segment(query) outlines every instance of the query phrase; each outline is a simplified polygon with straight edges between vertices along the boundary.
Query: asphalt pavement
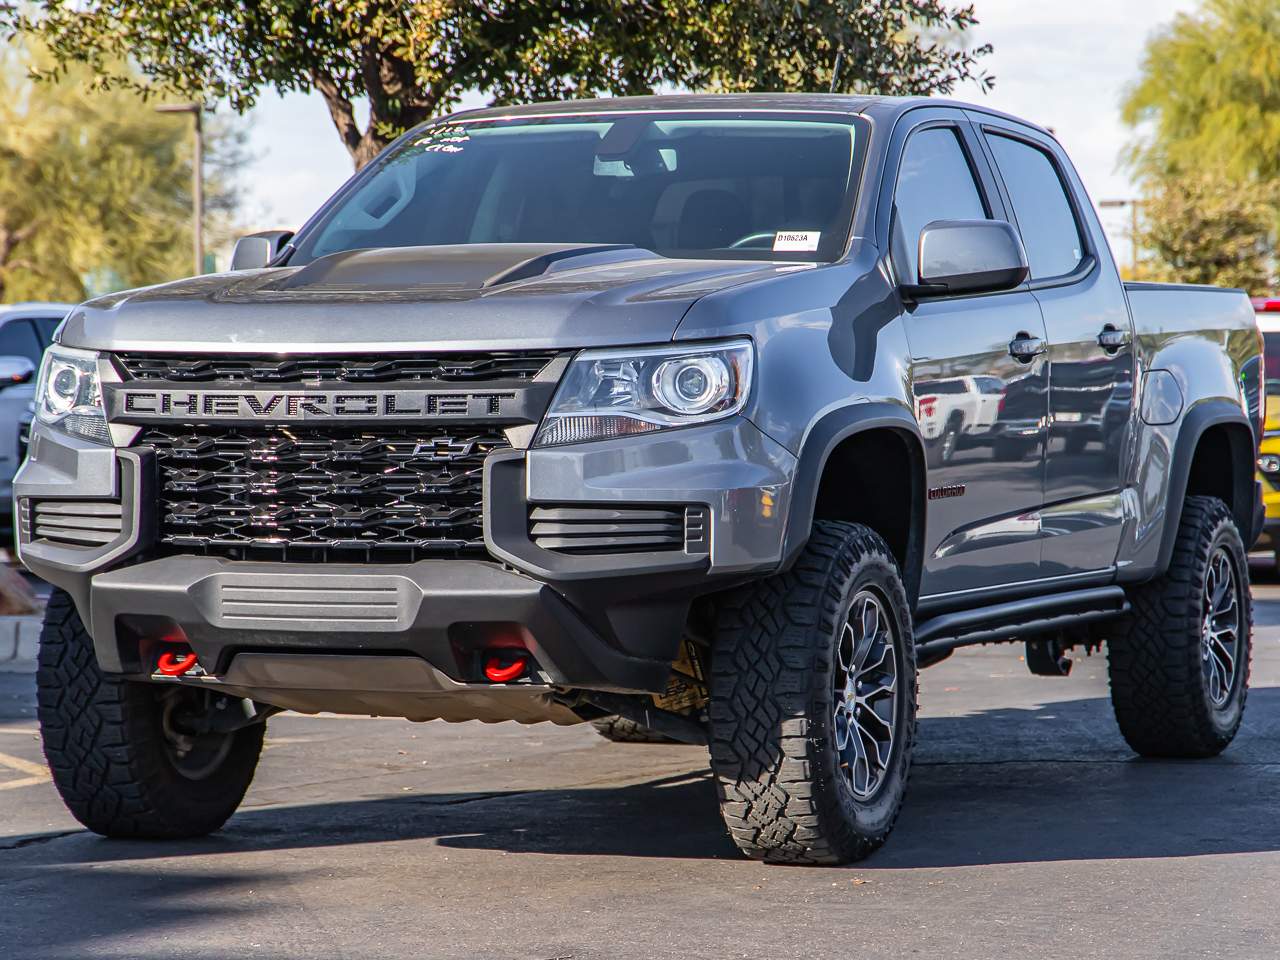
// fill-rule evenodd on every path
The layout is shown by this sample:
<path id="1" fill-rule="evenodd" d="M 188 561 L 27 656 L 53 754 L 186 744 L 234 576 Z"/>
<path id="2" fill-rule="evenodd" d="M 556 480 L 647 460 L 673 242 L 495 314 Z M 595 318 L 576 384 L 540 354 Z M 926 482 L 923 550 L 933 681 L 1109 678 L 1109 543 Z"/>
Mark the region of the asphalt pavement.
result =
<path id="1" fill-rule="evenodd" d="M 965 651 L 923 674 L 918 755 L 904 813 L 888 845 L 866 862 L 842 869 L 768 867 L 738 858 L 722 830 L 702 748 L 606 743 L 585 727 L 448 724 L 286 715 L 271 720 L 266 752 L 245 806 L 221 833 L 200 841 L 168 844 L 108 841 L 86 833 L 66 814 L 47 779 L 35 730 L 31 674 L 0 672 L 0 959 L 72 958 L 499 958 L 503 960 L 761 958 L 1272 958 L 1280 954 L 1280 590 L 1271 573 L 1258 570 L 1253 686 L 1242 732 L 1222 758 L 1197 762 L 1144 762 L 1128 752 L 1111 719 L 1103 657 L 1082 658 L 1065 680 L 1031 677 L 1013 645 Z"/>

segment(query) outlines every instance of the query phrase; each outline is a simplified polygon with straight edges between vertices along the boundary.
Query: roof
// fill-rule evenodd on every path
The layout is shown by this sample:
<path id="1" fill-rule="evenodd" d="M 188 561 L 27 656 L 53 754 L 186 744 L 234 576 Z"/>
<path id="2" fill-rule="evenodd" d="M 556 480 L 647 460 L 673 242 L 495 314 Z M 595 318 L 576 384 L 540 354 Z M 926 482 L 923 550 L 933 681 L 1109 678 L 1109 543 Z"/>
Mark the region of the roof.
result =
<path id="1" fill-rule="evenodd" d="M 585 114 L 609 112 L 704 111 L 716 110 L 745 111 L 786 111 L 862 115 L 878 120 L 893 120 L 910 110 L 928 107 L 946 107 L 980 112 L 1030 125 L 1050 135 L 1048 130 L 1032 122 L 977 104 L 940 98 L 912 96 L 905 97 L 812 93 L 767 93 L 707 94 L 699 93 L 552 101 L 521 105 L 482 108 L 455 113 L 449 119 L 471 120 Z"/>
<path id="2" fill-rule="evenodd" d="M 75 304 L 52 302 L 22 302 L 13 304 L 0 304 L 0 322 L 17 317 L 63 317 L 74 308 Z"/>

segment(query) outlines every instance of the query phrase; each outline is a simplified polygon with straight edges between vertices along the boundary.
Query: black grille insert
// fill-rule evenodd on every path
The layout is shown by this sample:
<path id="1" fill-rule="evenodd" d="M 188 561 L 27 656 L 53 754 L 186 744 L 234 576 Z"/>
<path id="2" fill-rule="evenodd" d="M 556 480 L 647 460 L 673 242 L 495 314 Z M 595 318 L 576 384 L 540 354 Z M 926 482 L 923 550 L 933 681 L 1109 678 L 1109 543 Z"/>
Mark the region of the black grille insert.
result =
<path id="1" fill-rule="evenodd" d="M 508 445 L 503 433 L 487 426 L 457 424 L 446 429 L 316 428 L 259 427 L 218 430 L 185 426 L 148 430 L 137 441 L 155 448 L 159 479 L 159 540 L 170 549 L 244 559 L 351 562 L 408 562 L 426 557 L 482 553 L 482 469 L 488 452 Z"/>
<path id="2" fill-rule="evenodd" d="M 527 381 L 535 377 L 557 354 L 553 351 L 465 353 L 413 356 L 376 355 L 327 357 L 256 355 L 186 358 L 178 356 L 126 353 L 115 355 L 132 379 L 173 382 L 207 382 L 272 384 L 307 382 L 358 383 L 404 382 L 484 382 L 504 380 Z"/>
<path id="3" fill-rule="evenodd" d="M 705 553 L 703 530 L 705 525 L 704 508 L 656 505 L 620 505 L 598 506 L 566 505 L 532 505 L 529 510 L 529 534 L 534 543 L 543 549 L 566 553 L 595 554 L 679 551 Z"/>

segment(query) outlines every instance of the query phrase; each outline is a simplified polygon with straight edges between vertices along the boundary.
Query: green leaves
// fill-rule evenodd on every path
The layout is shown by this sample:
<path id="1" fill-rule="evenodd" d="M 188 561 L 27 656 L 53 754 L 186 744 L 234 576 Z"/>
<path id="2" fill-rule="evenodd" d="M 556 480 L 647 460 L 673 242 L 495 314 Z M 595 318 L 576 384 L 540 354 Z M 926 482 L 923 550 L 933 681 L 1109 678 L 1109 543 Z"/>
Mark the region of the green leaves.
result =
<path id="1" fill-rule="evenodd" d="M 128 71 L 117 67 L 121 82 L 88 92 L 89 68 L 72 63 L 55 68 L 49 58 L 12 45 L 0 52 L 0 300 L 78 300 L 109 287 L 135 286 L 180 277 L 190 272 L 191 118 L 159 115 L 128 89 Z M 239 139 L 217 120 L 206 123 L 206 223 L 214 237 L 228 229 L 237 198 L 221 171 L 238 159 Z M 32 82 L 27 73 L 58 77 L 57 82 Z"/>
<path id="2" fill-rule="evenodd" d="M 57 71 L 74 62 L 92 67 L 97 88 L 125 85 L 144 93 L 163 91 L 191 99 L 224 100 L 239 112 L 250 108 L 263 88 L 318 91 L 325 98 L 339 135 L 360 167 L 396 134 L 455 105 L 463 92 L 476 89 L 498 103 L 652 92 L 660 88 L 820 92 L 828 89 L 837 55 L 844 51 L 838 90 L 897 94 L 949 92 L 962 79 L 973 76 L 990 85 L 978 65 L 990 47 L 962 48 L 962 33 L 976 22 L 972 6 L 954 8 L 939 0 L 482 0 L 301 0 L 233 3 L 222 0 L 44 0 L 23 12 L 10 7 L 4 18 L 10 30 L 37 34 L 52 50 Z M 370 106 L 370 121 L 361 130 L 352 104 L 363 98 Z M 119 68 L 128 57 L 140 74 Z"/>
<path id="3" fill-rule="evenodd" d="M 1276 280 L 1272 240 L 1279 197 L 1276 183 L 1229 177 L 1212 170 L 1183 174 L 1159 174 L 1148 177 L 1139 238 L 1140 246 L 1151 254 L 1153 261 L 1145 264 L 1142 278 L 1240 287 L 1258 296 L 1272 291 Z"/>
<path id="4" fill-rule="evenodd" d="M 1154 257 L 1150 272 L 1161 278 L 1244 287 L 1256 293 L 1267 293 L 1275 282 L 1274 233 L 1280 221 L 1280 0 L 1205 0 L 1196 13 L 1179 15 L 1148 42 L 1139 80 L 1128 90 L 1122 106 L 1124 120 L 1138 131 L 1126 158 L 1142 180 L 1144 195 L 1142 244 Z"/>

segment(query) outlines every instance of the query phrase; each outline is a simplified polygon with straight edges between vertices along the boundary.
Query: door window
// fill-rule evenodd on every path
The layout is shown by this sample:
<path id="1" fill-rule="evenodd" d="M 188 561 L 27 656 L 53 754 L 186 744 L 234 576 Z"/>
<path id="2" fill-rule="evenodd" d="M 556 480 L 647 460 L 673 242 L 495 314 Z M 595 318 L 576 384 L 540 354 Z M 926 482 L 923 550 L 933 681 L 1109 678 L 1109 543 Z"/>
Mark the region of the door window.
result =
<path id="1" fill-rule="evenodd" d="M 30 321 L 23 319 L 9 321 L 0 328 L 0 356 L 25 357 L 39 365 L 43 351 L 43 344 L 38 340 L 36 332 Z"/>
<path id="2" fill-rule="evenodd" d="M 1052 278 L 1072 273 L 1084 258 L 1079 227 L 1057 168 L 1046 152 L 1023 141 L 997 134 L 988 134 L 988 141 L 1009 194 L 1027 254 L 1032 279 Z"/>
<path id="3" fill-rule="evenodd" d="M 938 220 L 961 220 L 988 219 L 989 215 L 956 129 L 951 127 L 933 127 L 912 134 L 905 147 L 895 190 L 893 240 L 893 260 L 901 281 L 915 283 L 918 277 L 918 253 L 920 233 L 928 223 Z"/>
<path id="4" fill-rule="evenodd" d="M 53 335 L 61 321 L 61 318 L 51 317 L 39 317 L 34 320 L 37 327 L 42 345 L 47 346 L 52 342 Z"/>

